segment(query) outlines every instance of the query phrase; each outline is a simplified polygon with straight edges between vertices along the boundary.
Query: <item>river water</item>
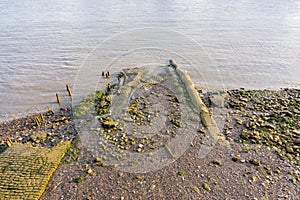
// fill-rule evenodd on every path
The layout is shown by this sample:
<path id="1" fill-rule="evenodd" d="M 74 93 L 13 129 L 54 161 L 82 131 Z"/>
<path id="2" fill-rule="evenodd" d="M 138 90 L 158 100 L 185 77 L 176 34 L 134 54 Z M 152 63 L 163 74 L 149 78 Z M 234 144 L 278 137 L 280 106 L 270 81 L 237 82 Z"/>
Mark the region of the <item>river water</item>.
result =
<path id="1" fill-rule="evenodd" d="M 190 69 L 187 64 L 185 70 L 191 73 L 192 78 L 201 89 L 203 81 L 209 89 L 249 88 L 260 89 L 267 88 L 276 89 L 284 87 L 300 87 L 300 1 L 294 0 L 230 0 L 226 1 L 216 0 L 166 0 L 162 1 L 150 0 L 143 1 L 133 0 L 104 0 L 100 1 L 92 0 L 29 0 L 25 1 L 11 0 L 0 0 L 0 120 L 13 116 L 19 116 L 30 112 L 42 110 L 55 105 L 55 93 L 63 93 L 66 84 L 75 85 L 77 72 L 88 64 L 91 53 L 103 41 L 115 35 L 120 35 L 129 30 L 151 27 L 158 30 L 171 30 L 196 42 L 201 52 L 187 46 L 184 51 L 198 58 L 199 64 Z M 118 49 L 132 43 L 132 40 L 106 43 L 106 53 L 118 54 Z M 172 46 L 174 52 L 182 52 L 181 40 L 178 44 Z M 163 36 L 152 40 L 159 43 L 165 39 L 169 39 L 166 33 Z M 81 78 L 80 81 L 89 81 L 88 78 Z M 132 53 L 127 62 L 134 58 Z M 176 41 L 176 36 L 169 41 L 173 45 L 172 39 Z M 159 58 L 160 63 L 165 58 Z"/>

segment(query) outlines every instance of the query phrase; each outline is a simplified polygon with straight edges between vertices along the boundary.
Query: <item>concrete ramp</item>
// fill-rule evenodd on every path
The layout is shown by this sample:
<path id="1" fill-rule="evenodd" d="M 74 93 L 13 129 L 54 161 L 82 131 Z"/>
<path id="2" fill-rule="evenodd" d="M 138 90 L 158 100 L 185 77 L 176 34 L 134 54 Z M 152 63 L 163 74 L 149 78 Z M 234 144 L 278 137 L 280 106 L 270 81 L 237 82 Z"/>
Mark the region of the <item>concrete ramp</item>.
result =
<path id="1" fill-rule="evenodd" d="M 4 152 L 0 156 L 0 200 L 15 199 L 21 199 L 36 200 L 40 198 L 44 191 L 52 175 L 55 171 L 69 146 L 70 146 L 70 141 L 66 142 L 63 142 L 52 148 L 35 148 L 27 144 L 14 144 L 11 146 Z"/>

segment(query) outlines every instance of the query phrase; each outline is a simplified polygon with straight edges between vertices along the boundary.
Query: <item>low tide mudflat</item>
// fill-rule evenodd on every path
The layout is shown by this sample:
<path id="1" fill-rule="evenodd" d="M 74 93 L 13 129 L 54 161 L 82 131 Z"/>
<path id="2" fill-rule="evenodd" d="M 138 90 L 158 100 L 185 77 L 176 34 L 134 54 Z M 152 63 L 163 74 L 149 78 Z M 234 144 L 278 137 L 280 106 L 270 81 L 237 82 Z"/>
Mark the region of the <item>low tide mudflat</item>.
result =
<path id="1" fill-rule="evenodd" d="M 241 89 L 222 92 L 215 92 L 199 93 L 202 99 L 218 123 L 221 130 L 229 145 L 223 146 L 216 143 L 204 157 L 198 156 L 209 132 L 201 125 L 189 147 L 178 159 L 163 168 L 145 173 L 130 173 L 123 171 L 112 165 L 103 158 L 96 157 L 81 141 L 77 133 L 73 119 L 71 108 L 62 108 L 58 111 L 51 111 L 1 123 L 0 128 L 1 151 L 5 152 L 7 148 L 15 143 L 28 143 L 39 148 L 46 147 L 52 147 L 63 141 L 72 141 L 72 145 L 58 168 L 52 177 L 41 199 L 173 199 L 177 198 L 185 199 L 297 199 L 300 194 L 299 183 L 300 179 L 299 162 L 300 146 L 299 142 L 300 136 L 300 91 L 296 89 L 284 89 L 279 91 L 261 90 L 250 90 Z M 138 152 L 138 146 L 127 149 Z M 144 151 L 151 151 L 150 145 Z M 170 134 L 170 139 L 177 136 Z M 5 191 L 0 187 L 0 193 Z"/>

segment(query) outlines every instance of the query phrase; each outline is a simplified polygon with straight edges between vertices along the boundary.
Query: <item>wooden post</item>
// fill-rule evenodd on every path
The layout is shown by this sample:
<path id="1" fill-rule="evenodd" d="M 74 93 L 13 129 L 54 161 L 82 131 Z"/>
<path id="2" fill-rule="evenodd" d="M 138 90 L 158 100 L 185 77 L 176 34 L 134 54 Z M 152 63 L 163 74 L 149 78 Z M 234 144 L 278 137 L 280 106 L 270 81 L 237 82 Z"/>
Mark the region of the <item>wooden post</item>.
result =
<path id="1" fill-rule="evenodd" d="M 70 97 L 72 97 L 72 93 L 68 84 L 66 84 L 66 88 Z"/>
<path id="2" fill-rule="evenodd" d="M 40 115 L 42 123 L 43 122 L 45 121 L 45 118 L 43 114 L 41 113 Z"/>
<path id="3" fill-rule="evenodd" d="M 57 104 L 58 103 L 60 106 L 60 98 L 58 94 L 56 93 Z"/>
<path id="4" fill-rule="evenodd" d="M 173 60 L 169 60 L 169 64 L 170 66 L 175 68 L 176 70 L 177 66 L 177 65 L 175 61 Z"/>
<path id="5" fill-rule="evenodd" d="M 36 125 L 39 126 L 41 125 L 41 121 L 40 120 L 37 116 L 33 117 L 35 118 Z"/>
<path id="6" fill-rule="evenodd" d="M 50 115 L 54 115 L 55 114 L 54 110 L 53 110 L 50 108 L 48 108 L 48 112 L 52 114 Z"/>
<path id="7" fill-rule="evenodd" d="M 108 83 L 106 87 L 106 92 L 107 94 L 110 93 L 111 89 L 110 83 Z"/>
<path id="8" fill-rule="evenodd" d="M 105 77 L 107 80 L 110 76 L 109 71 L 107 71 L 105 75 Z"/>

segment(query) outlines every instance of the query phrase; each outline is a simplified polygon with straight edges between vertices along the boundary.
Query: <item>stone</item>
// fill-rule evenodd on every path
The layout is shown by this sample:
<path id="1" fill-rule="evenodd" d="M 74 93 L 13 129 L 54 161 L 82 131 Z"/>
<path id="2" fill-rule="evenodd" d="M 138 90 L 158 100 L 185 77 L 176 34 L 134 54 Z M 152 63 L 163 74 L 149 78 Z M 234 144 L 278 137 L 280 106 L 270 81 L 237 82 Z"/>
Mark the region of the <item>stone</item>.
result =
<path id="1" fill-rule="evenodd" d="M 240 157 L 232 157 L 232 161 L 236 162 L 239 161 L 240 161 Z"/>
<path id="2" fill-rule="evenodd" d="M 295 139 L 293 142 L 293 143 L 298 145 L 299 143 L 300 145 L 300 139 Z"/>
<path id="3" fill-rule="evenodd" d="M 250 159 L 249 162 L 250 163 L 256 166 L 259 166 L 260 164 L 260 162 L 256 159 Z"/>
<path id="4" fill-rule="evenodd" d="M 118 126 L 118 122 L 112 121 L 103 121 L 102 124 L 104 128 L 117 128 Z"/>
<path id="5" fill-rule="evenodd" d="M 119 172 L 118 175 L 119 177 L 123 177 L 124 175 L 124 173 L 123 172 Z"/>
<path id="6" fill-rule="evenodd" d="M 216 165 L 222 165 L 222 162 L 218 160 L 213 160 L 212 163 Z"/>
<path id="7" fill-rule="evenodd" d="M 40 141 L 46 139 L 47 135 L 47 133 L 42 131 L 41 132 L 37 132 L 31 135 L 31 137 L 30 137 L 32 141 L 39 143 Z"/>
<path id="8" fill-rule="evenodd" d="M 178 173 L 176 173 L 180 176 L 183 176 L 184 174 L 184 172 L 182 171 L 178 171 Z"/>
<path id="9" fill-rule="evenodd" d="M 292 147 L 291 146 L 287 146 L 286 149 L 287 152 L 290 153 L 294 153 L 294 151 Z"/>
<path id="10" fill-rule="evenodd" d="M 79 183 L 83 181 L 83 178 L 82 177 L 78 177 L 73 180 L 77 183 Z"/>
<path id="11" fill-rule="evenodd" d="M 300 130 L 295 130 L 297 129 L 293 130 L 293 133 L 300 136 Z"/>
<path id="12" fill-rule="evenodd" d="M 222 108 L 224 107 L 225 98 L 224 94 L 214 94 L 216 95 L 212 95 L 210 98 L 212 105 L 217 107 Z"/>
<path id="13" fill-rule="evenodd" d="M 191 185 L 190 188 L 196 192 L 198 194 L 200 194 L 201 193 L 199 188 L 197 186 L 193 185 Z"/>
<path id="14" fill-rule="evenodd" d="M 204 182 L 202 185 L 205 190 L 210 191 L 211 191 L 211 190 L 210 186 L 206 183 Z"/>
<path id="15" fill-rule="evenodd" d="M 135 178 L 139 180 L 143 179 L 142 178 L 142 176 L 138 175 L 136 175 Z"/>
<path id="16" fill-rule="evenodd" d="M 88 169 L 87 172 L 89 175 L 93 175 L 94 173 L 92 169 Z"/>

